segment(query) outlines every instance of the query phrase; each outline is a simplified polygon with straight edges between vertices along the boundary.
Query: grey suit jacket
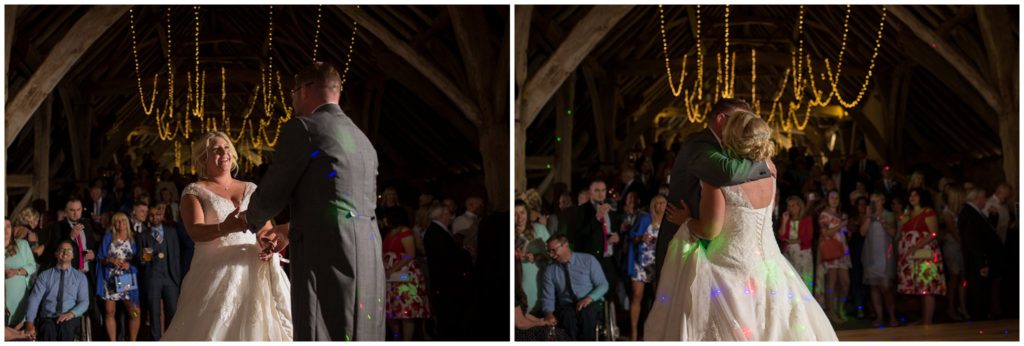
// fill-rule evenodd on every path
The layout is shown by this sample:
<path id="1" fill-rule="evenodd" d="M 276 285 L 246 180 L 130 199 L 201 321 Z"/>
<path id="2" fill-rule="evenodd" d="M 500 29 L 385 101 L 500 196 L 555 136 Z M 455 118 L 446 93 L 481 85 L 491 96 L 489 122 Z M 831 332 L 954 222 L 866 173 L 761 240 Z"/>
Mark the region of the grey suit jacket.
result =
<path id="1" fill-rule="evenodd" d="M 377 153 L 367 137 L 336 104 L 325 104 L 309 115 L 295 117 L 284 125 L 273 161 L 251 198 L 246 215 L 253 230 L 278 214 L 286 205 L 290 205 L 290 246 L 294 340 L 384 340 L 383 320 L 384 278 L 380 234 L 374 217 L 376 198 Z"/>
<path id="2" fill-rule="evenodd" d="M 686 202 L 693 218 L 699 216 L 701 185 L 702 180 L 714 186 L 729 186 L 769 177 L 771 173 L 766 162 L 753 162 L 740 158 L 730 158 L 724 151 L 710 128 L 706 129 L 690 136 L 683 142 L 677 155 L 671 174 L 668 202 L 678 207 L 680 199 Z M 659 232 L 655 256 L 657 274 L 660 272 L 670 242 L 679 226 L 670 222 L 665 218 Z"/>

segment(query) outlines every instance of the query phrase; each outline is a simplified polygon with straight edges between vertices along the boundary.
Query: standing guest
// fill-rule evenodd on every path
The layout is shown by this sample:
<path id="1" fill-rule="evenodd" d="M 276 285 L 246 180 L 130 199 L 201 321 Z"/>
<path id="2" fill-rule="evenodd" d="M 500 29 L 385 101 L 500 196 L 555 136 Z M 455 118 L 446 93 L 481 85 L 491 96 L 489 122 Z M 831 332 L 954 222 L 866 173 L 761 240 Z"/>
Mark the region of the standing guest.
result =
<path id="1" fill-rule="evenodd" d="M 1012 195 L 1012 187 L 1006 183 L 1001 183 L 997 188 L 994 193 L 987 201 L 984 210 L 988 213 L 990 221 L 995 226 L 997 235 L 1002 243 L 1006 243 L 1007 234 L 1010 218 L 1010 212 L 1008 207 L 1010 199 Z"/>
<path id="2" fill-rule="evenodd" d="M 894 292 L 892 288 L 896 276 L 895 267 L 896 260 L 893 251 L 892 241 L 896 234 L 894 213 L 885 210 L 885 196 L 881 193 L 873 193 L 870 197 L 871 204 L 867 212 L 862 215 L 863 220 L 859 229 L 860 234 L 865 238 L 863 251 L 860 259 L 863 264 L 863 284 L 869 286 L 873 311 L 876 316 L 871 325 L 875 327 L 883 326 L 883 317 L 887 313 L 889 317 L 889 325 L 894 326 L 898 325 L 895 313 Z"/>
<path id="3" fill-rule="evenodd" d="M 614 258 L 616 253 L 615 248 L 620 240 L 618 233 L 613 231 L 615 211 L 607 197 L 607 188 L 604 180 L 594 180 L 590 186 L 590 202 L 580 207 L 578 225 L 574 235 L 575 239 L 572 243 L 573 251 L 588 254 L 595 257 L 602 267 L 611 292 L 609 302 L 613 302 L 616 297 L 621 297 L 618 289 L 620 282 L 620 274 Z"/>
<path id="4" fill-rule="evenodd" d="M 922 296 L 922 319 L 914 324 L 921 324 L 928 325 L 932 323 L 935 305 L 935 295 L 946 295 L 946 286 L 943 259 L 937 240 L 938 224 L 938 218 L 935 212 L 931 207 L 930 195 L 923 187 L 910 188 L 908 198 L 910 210 L 900 217 L 900 229 L 898 273 L 898 293 L 910 295 Z"/>
<path id="5" fill-rule="evenodd" d="M 155 190 L 158 196 L 162 196 L 161 197 L 159 202 L 163 202 L 162 193 L 163 190 L 166 190 L 170 192 L 170 201 L 176 201 L 180 200 L 179 189 L 176 184 L 173 180 L 170 170 L 164 169 L 158 177 L 159 181 L 156 185 Z"/>
<path id="6" fill-rule="evenodd" d="M 72 341 L 77 337 L 81 324 L 79 317 L 83 316 L 89 308 L 88 280 L 84 274 L 73 268 L 72 264 L 75 250 L 70 240 L 65 240 L 57 243 L 55 253 L 57 259 L 55 267 L 41 272 L 38 276 L 28 300 L 25 331 L 31 340 L 50 341 Z M 38 331 L 36 326 L 39 322 Z"/>
<path id="7" fill-rule="evenodd" d="M 452 215 L 458 215 L 458 206 L 454 199 L 450 198 L 447 198 L 443 199 L 442 204 L 443 205 L 447 208 L 451 214 Z"/>
<path id="8" fill-rule="evenodd" d="M 166 188 L 162 188 L 159 193 L 159 203 L 163 204 L 167 206 L 167 215 L 169 218 L 165 216 L 165 220 L 170 221 L 177 223 L 181 223 L 180 210 L 179 203 L 175 201 L 179 200 L 172 195 L 172 190 Z"/>
<path id="9" fill-rule="evenodd" d="M 537 302 L 538 296 L 538 278 L 547 262 L 546 242 L 550 236 L 548 230 L 541 224 L 528 221 L 528 213 L 524 201 L 518 199 L 514 205 L 515 219 L 515 229 L 516 249 L 521 255 L 521 262 L 523 273 L 522 288 L 526 296 L 527 314 L 538 310 Z"/>
<path id="10" fill-rule="evenodd" d="M 850 292 L 853 302 L 852 306 L 857 308 L 856 316 L 859 320 L 865 317 L 863 308 L 868 292 L 863 284 L 863 264 L 861 260 L 864 246 L 864 237 L 859 231 L 862 225 L 866 220 L 862 217 L 868 212 L 869 196 L 865 194 L 854 200 L 853 213 L 849 219 L 848 231 L 850 230 L 847 238 L 850 251 L 849 255 L 851 259 L 850 282 Z"/>
<path id="11" fill-rule="evenodd" d="M 656 242 L 661 224 L 663 220 L 668 200 L 663 196 L 658 195 L 652 198 L 649 208 L 651 213 L 646 213 L 639 217 L 629 234 L 627 270 L 632 283 L 632 295 L 630 302 L 631 341 L 640 340 L 639 325 L 645 286 L 651 283 L 655 275 L 654 268 L 654 261 Z"/>
<path id="12" fill-rule="evenodd" d="M 4 258 L 5 272 L 5 307 L 11 314 L 7 320 L 6 326 L 16 326 L 17 330 L 25 320 L 27 305 L 25 298 L 29 291 L 30 279 L 37 269 L 35 258 L 27 241 L 20 239 L 14 239 L 10 220 L 5 220 L 5 254 Z"/>
<path id="13" fill-rule="evenodd" d="M 149 213 L 149 208 L 148 204 L 141 201 L 135 201 L 130 210 L 131 214 L 130 225 L 132 230 L 135 234 L 139 234 L 144 230 L 146 221 L 148 217 Z"/>
<path id="14" fill-rule="evenodd" d="M 624 167 L 620 174 L 623 187 L 621 191 L 621 199 L 618 201 L 619 205 L 624 205 L 629 193 L 633 192 L 637 193 L 638 203 L 642 203 L 644 198 L 644 188 L 643 184 L 635 179 L 636 173 L 634 169 L 630 167 Z"/>
<path id="15" fill-rule="evenodd" d="M 522 194 L 521 198 L 526 204 L 528 215 L 528 220 L 534 223 L 538 223 L 546 227 L 548 226 L 549 219 L 549 215 L 544 212 L 544 204 L 539 192 L 535 189 L 529 189 L 524 193 Z"/>
<path id="16" fill-rule="evenodd" d="M 38 233 L 41 224 L 40 215 L 34 208 L 25 208 L 15 214 L 13 220 L 13 235 L 15 239 L 23 239 L 27 241 L 31 249 L 31 252 L 36 259 L 42 256 L 45 249 L 45 243 L 40 242 L 40 237 Z"/>
<path id="17" fill-rule="evenodd" d="M 869 197 L 869 193 L 867 190 L 867 184 L 863 181 L 857 181 L 855 187 L 854 191 L 851 192 L 849 196 L 850 205 L 857 207 L 857 200 L 861 198 L 867 199 Z"/>
<path id="18" fill-rule="evenodd" d="M 566 330 L 571 340 L 580 341 L 596 341 L 594 332 L 597 326 L 597 318 L 600 311 L 600 304 L 593 304 L 602 300 L 609 287 L 601 266 L 595 258 L 589 254 L 571 251 L 566 237 L 557 235 L 547 240 L 547 249 L 555 263 L 545 268 L 541 281 L 540 304 L 546 322 L 550 325 L 558 325 Z"/>
<path id="19" fill-rule="evenodd" d="M 381 198 L 376 211 L 376 215 L 383 215 L 388 212 L 389 209 L 396 209 L 406 214 L 406 220 L 414 219 L 415 216 L 412 210 L 401 204 L 398 193 L 395 187 L 390 186 L 385 188 L 381 194 Z"/>
<path id="20" fill-rule="evenodd" d="M 132 200 L 127 189 L 125 180 L 121 177 L 114 178 L 113 186 L 108 197 L 110 197 L 118 210 L 123 211 L 130 211 L 132 206 L 131 204 Z"/>
<path id="21" fill-rule="evenodd" d="M 451 213 L 449 208 L 442 205 L 430 208 L 429 216 L 432 221 L 426 232 L 424 239 L 428 262 L 430 269 L 429 285 L 433 294 L 431 298 L 436 300 L 434 306 L 437 318 L 438 340 L 452 341 L 461 339 L 464 323 L 463 316 L 465 305 L 463 300 L 467 295 L 467 284 L 468 274 L 471 268 L 471 259 L 469 253 L 456 243 L 452 237 L 449 227 L 451 220 Z"/>
<path id="22" fill-rule="evenodd" d="M 160 340 L 164 329 L 174 317 L 177 310 L 179 292 L 181 282 L 180 259 L 180 244 L 175 230 L 167 228 L 163 223 L 163 218 L 165 205 L 158 205 L 149 211 L 149 216 L 146 226 L 142 232 L 135 235 L 136 247 L 140 249 L 141 267 L 139 271 L 141 278 L 140 282 L 146 302 L 151 331 L 150 332 L 154 340 Z M 161 302 L 164 310 L 161 315 Z"/>
<path id="23" fill-rule="evenodd" d="M 993 277 L 1000 268 L 1004 258 L 1004 254 L 1001 250 L 1000 241 L 993 226 L 987 221 L 983 207 L 987 200 L 986 192 L 981 189 L 973 189 L 966 193 L 966 204 L 961 210 L 957 221 L 965 265 L 964 271 L 967 281 L 966 304 L 971 316 L 976 319 L 986 319 L 994 317 L 994 312 L 999 310 L 998 303 L 992 293 L 997 289 L 993 283 Z"/>
<path id="24" fill-rule="evenodd" d="M 404 210 L 392 208 L 387 210 L 380 216 L 384 227 L 388 231 L 383 241 L 383 256 L 387 286 L 387 300 L 386 304 L 388 328 L 392 335 L 392 340 L 399 341 L 412 341 L 416 324 L 430 317 L 425 278 L 415 263 L 416 251 L 413 231 L 407 226 L 408 222 L 407 215 Z"/>
<path id="25" fill-rule="evenodd" d="M 839 192 L 833 190 L 828 193 L 825 206 L 821 212 L 818 219 L 821 235 L 819 246 L 818 282 L 822 282 L 821 277 L 825 273 L 825 290 L 826 310 L 830 319 L 837 324 L 847 321 L 845 306 L 849 288 L 849 271 L 852 266 L 852 262 L 849 254 L 847 223 L 849 218 L 842 211 Z"/>
<path id="26" fill-rule="evenodd" d="M 113 217 L 113 227 L 104 235 L 98 252 L 96 273 L 98 274 L 96 291 L 99 298 L 103 301 L 104 313 L 104 325 L 110 341 L 117 340 L 117 322 L 115 318 L 118 301 L 122 302 L 130 315 L 128 341 L 136 341 L 140 325 L 140 304 L 138 280 L 138 270 L 134 264 L 138 251 L 129 227 L 128 219 L 125 214 L 118 212 Z"/>
<path id="27" fill-rule="evenodd" d="M 895 196 L 903 196 L 905 193 L 901 184 L 893 179 L 893 174 L 890 166 L 885 166 L 882 170 L 882 178 L 877 185 L 876 190 L 882 190 L 887 200 L 891 200 Z"/>
<path id="28" fill-rule="evenodd" d="M 779 228 L 779 239 L 783 246 L 783 254 L 793 266 L 809 290 L 813 289 L 814 271 L 812 244 L 814 229 L 812 215 L 802 199 L 798 196 L 790 196 L 787 200 L 787 211 L 783 214 L 781 224 Z"/>
<path id="29" fill-rule="evenodd" d="M 941 216 L 942 238 L 941 246 L 946 272 L 949 279 L 947 285 L 950 291 L 946 313 L 952 320 L 957 321 L 970 318 L 967 312 L 965 299 L 966 291 L 962 284 L 964 276 L 964 260 L 961 248 L 961 238 L 958 223 L 959 214 L 966 201 L 966 194 L 961 186 L 950 184 L 944 194 L 946 200 L 944 209 Z"/>
<path id="30" fill-rule="evenodd" d="M 465 202 L 466 211 L 454 220 L 452 227 L 454 234 L 454 238 L 458 244 L 468 249 L 473 249 L 469 252 L 474 255 L 474 261 L 477 247 L 477 233 L 481 216 L 483 209 L 483 199 L 478 197 L 468 197 Z"/>
<path id="31" fill-rule="evenodd" d="M 114 211 L 116 207 L 113 200 L 106 197 L 104 192 L 101 187 L 94 186 L 89 189 L 89 197 L 88 206 L 89 218 L 93 219 L 95 222 L 99 222 L 99 215 L 105 212 Z"/>
<path id="32" fill-rule="evenodd" d="M 89 219 L 83 217 L 84 208 L 81 201 L 75 197 L 70 197 L 65 206 L 66 218 L 57 223 L 58 229 L 55 240 L 60 241 L 70 241 L 74 249 L 71 266 L 86 277 L 88 281 L 88 297 L 90 306 L 95 306 L 95 300 L 96 274 L 93 269 L 93 263 L 97 247 L 97 243 L 94 223 Z M 99 321 L 102 317 L 97 309 L 91 309 L 86 312 L 93 321 Z M 50 248 L 57 249 L 56 243 Z"/>

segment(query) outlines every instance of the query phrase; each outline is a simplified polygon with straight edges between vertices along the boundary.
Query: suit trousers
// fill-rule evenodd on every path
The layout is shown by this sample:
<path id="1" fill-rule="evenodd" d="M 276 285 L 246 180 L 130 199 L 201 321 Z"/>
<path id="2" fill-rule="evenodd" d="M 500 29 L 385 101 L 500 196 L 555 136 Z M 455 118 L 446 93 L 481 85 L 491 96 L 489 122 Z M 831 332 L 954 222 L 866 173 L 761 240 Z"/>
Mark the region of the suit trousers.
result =
<path id="1" fill-rule="evenodd" d="M 598 314 L 603 310 L 601 302 L 593 302 L 577 313 L 575 305 L 565 305 L 556 307 L 554 314 L 558 322 L 558 325 L 566 330 L 571 340 L 576 341 L 596 341 L 596 333 Z"/>
<path id="2" fill-rule="evenodd" d="M 40 318 L 37 341 L 73 341 L 78 336 L 81 326 L 81 317 L 75 318 L 58 325 L 55 318 Z"/>
<path id="3" fill-rule="evenodd" d="M 164 324 L 169 325 L 175 314 L 179 295 L 179 287 L 169 280 L 154 280 L 144 285 L 146 303 L 150 319 L 151 334 L 154 341 L 159 341 L 162 335 L 162 328 Z M 164 320 L 161 324 L 161 299 L 163 303 Z"/>

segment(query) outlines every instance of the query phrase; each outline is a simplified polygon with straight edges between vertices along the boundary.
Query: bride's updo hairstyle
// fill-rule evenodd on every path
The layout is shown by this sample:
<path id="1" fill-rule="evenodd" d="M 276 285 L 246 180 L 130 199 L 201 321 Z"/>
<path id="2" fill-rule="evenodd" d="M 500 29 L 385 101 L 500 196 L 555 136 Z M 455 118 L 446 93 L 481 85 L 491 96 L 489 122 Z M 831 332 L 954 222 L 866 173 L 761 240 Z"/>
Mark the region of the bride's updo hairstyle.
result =
<path id="1" fill-rule="evenodd" d="M 192 146 L 191 155 L 192 162 L 196 169 L 198 176 L 203 178 L 207 177 L 206 166 L 206 161 L 208 157 L 209 150 L 215 137 L 221 137 L 226 143 L 226 150 L 230 155 L 232 159 L 232 164 L 231 171 L 233 175 L 238 169 L 238 154 L 231 140 L 226 133 L 219 131 L 212 131 L 203 135 L 194 142 Z"/>
<path id="2" fill-rule="evenodd" d="M 736 155 L 754 161 L 763 161 L 775 155 L 776 148 L 772 138 L 773 131 L 766 122 L 757 115 L 746 111 L 738 111 L 729 117 L 723 129 L 723 144 L 727 150 Z"/>

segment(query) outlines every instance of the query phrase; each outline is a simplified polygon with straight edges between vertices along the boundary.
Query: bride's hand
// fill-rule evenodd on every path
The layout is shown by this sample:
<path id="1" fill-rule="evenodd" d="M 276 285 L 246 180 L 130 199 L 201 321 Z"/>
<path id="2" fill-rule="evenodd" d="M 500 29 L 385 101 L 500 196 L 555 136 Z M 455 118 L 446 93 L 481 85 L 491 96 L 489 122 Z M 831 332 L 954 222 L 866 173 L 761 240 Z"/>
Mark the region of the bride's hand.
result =
<path id="1" fill-rule="evenodd" d="M 678 225 L 682 225 L 689 217 L 689 209 L 685 202 L 680 201 L 681 206 L 682 207 L 678 208 L 671 204 L 667 205 L 665 214 L 665 218 L 674 224 Z"/>
<path id="2" fill-rule="evenodd" d="M 240 212 L 240 209 L 236 209 L 228 215 L 225 219 L 220 225 L 220 229 L 222 233 L 226 234 L 243 231 L 249 227 L 242 218 L 237 217 Z"/>

